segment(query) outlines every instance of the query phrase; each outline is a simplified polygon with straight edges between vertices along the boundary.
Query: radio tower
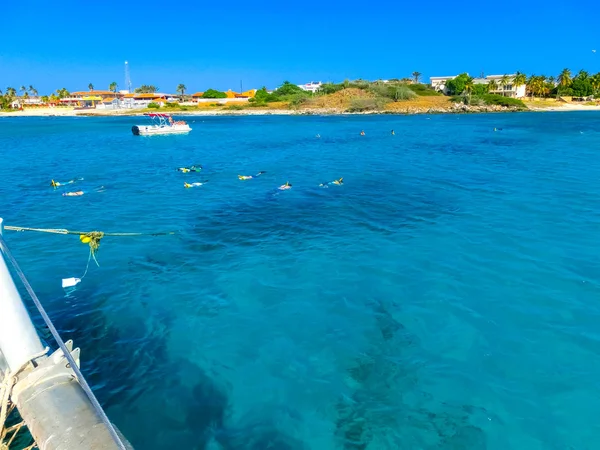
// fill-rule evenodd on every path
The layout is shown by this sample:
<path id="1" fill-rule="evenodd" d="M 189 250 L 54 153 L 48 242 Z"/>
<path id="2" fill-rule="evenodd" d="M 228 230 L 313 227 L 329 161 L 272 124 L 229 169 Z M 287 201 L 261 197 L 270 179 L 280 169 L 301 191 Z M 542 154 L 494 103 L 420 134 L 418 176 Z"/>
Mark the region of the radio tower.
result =
<path id="1" fill-rule="evenodd" d="M 125 68 L 124 66 L 125 72 L 125 86 L 129 93 L 133 92 L 132 91 L 132 86 L 130 76 L 129 66 L 128 61 L 125 61 Z"/>

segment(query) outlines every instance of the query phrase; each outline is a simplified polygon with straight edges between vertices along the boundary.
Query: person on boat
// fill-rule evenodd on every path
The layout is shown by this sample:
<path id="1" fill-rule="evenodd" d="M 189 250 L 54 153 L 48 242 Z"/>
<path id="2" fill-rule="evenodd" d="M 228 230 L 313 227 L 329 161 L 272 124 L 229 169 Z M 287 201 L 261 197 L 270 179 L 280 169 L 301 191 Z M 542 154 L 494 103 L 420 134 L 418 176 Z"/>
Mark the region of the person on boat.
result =
<path id="1" fill-rule="evenodd" d="M 172 125 L 173 125 L 174 122 L 172 117 L 170 115 L 169 118 L 169 124 Z"/>
<path id="2" fill-rule="evenodd" d="M 331 185 L 335 185 L 339 186 L 343 185 L 343 178 L 339 178 L 341 179 L 337 179 L 330 182 L 322 183 L 318 186 L 322 187 L 327 188 Z"/>
<path id="3" fill-rule="evenodd" d="M 75 178 L 77 179 L 73 179 L 66 182 L 56 182 L 55 180 L 51 180 L 51 186 L 55 188 L 61 186 L 72 184 L 78 181 L 82 181 L 84 179 L 82 178 Z"/>
<path id="4" fill-rule="evenodd" d="M 205 184 L 208 181 L 203 181 L 205 182 L 198 182 L 190 183 L 184 182 L 184 187 L 186 188 L 199 187 Z"/>
<path id="5" fill-rule="evenodd" d="M 250 176 L 238 175 L 238 179 L 241 180 L 247 180 L 255 178 L 267 172 L 263 171 L 260 171 L 255 175 L 254 176 Z"/>
<path id="6" fill-rule="evenodd" d="M 200 172 L 202 169 L 202 165 L 198 165 L 193 165 L 189 167 L 183 167 L 176 169 L 179 171 L 183 173 L 196 172 Z"/>
<path id="7" fill-rule="evenodd" d="M 277 189 L 280 190 L 286 190 L 291 189 L 292 185 L 289 181 L 282 185 Z"/>
<path id="8" fill-rule="evenodd" d="M 361 136 L 365 136 L 366 135 L 364 131 L 365 130 L 361 130 L 360 136 L 361 134 Z"/>

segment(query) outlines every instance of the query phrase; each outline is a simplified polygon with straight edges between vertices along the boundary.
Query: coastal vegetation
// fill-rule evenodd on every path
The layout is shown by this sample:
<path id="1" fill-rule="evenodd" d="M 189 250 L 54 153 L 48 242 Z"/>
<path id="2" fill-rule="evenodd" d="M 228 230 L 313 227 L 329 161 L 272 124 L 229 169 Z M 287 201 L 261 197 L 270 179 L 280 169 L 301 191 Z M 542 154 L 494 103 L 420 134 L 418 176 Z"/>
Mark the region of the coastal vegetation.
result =
<path id="1" fill-rule="evenodd" d="M 138 88 L 134 89 L 134 92 L 137 93 L 155 93 L 158 91 L 158 87 L 157 87 L 153 85 L 142 85 Z"/>
<path id="2" fill-rule="evenodd" d="M 583 103 L 600 94 L 600 73 L 591 74 L 584 70 L 574 73 L 565 68 L 556 77 L 532 74 L 528 76 L 520 72 L 484 80 L 472 78 L 465 72 L 446 82 L 446 95 L 421 82 L 422 74 L 417 71 L 412 72 L 411 77 L 370 81 L 361 79 L 351 80 L 347 79 L 339 83 L 325 82 L 314 93 L 286 80 L 272 91 L 264 87 L 256 91 L 254 97 L 248 99 L 247 103 L 238 99 L 229 101 L 230 93 L 211 88 L 203 93 L 202 98 L 220 100 L 214 103 L 185 104 L 193 99 L 187 92 L 186 84 L 181 83 L 175 88 L 179 98 L 168 103 L 155 101 L 147 105 L 149 110 L 183 111 L 205 108 L 215 108 L 234 110 L 249 108 L 278 109 L 298 109 L 302 110 L 319 109 L 354 112 L 391 111 L 404 112 L 429 110 L 441 112 L 466 105 L 471 110 L 480 110 L 500 108 L 520 109 L 527 108 L 522 100 L 503 95 L 514 86 L 523 88 L 528 101 L 548 99 L 548 102 L 579 100 Z M 9 110 L 17 105 L 29 106 L 31 97 L 39 98 L 44 105 L 61 105 L 60 100 L 70 96 L 70 92 L 65 88 L 58 89 L 49 95 L 38 96 L 38 91 L 32 86 L 23 85 L 18 88 L 9 87 L 0 92 L 0 109 Z M 135 89 L 135 93 L 156 93 L 160 89 L 154 85 L 142 85 Z M 117 82 L 111 82 L 107 89 L 115 94 L 119 91 Z M 88 88 L 93 91 L 94 85 L 89 82 Z"/>

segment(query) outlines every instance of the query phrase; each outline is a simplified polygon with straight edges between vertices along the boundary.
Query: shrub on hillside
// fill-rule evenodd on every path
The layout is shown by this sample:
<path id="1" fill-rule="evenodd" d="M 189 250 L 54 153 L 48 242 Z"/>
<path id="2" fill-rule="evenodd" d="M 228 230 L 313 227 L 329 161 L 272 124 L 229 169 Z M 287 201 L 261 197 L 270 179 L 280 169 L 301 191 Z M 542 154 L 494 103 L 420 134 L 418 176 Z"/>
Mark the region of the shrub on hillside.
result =
<path id="1" fill-rule="evenodd" d="M 497 105 L 507 107 L 514 107 L 521 108 L 525 109 L 526 107 L 524 103 L 520 100 L 515 98 L 505 97 L 500 95 L 492 94 L 486 94 L 481 97 L 487 105 Z"/>
<path id="2" fill-rule="evenodd" d="M 407 87 L 418 95 L 421 96 L 439 96 L 443 95 L 442 93 L 438 92 L 431 88 L 431 86 L 426 84 L 411 84 L 407 85 Z"/>
<path id="3" fill-rule="evenodd" d="M 417 97 L 417 94 L 403 84 L 389 85 L 391 84 L 374 84 L 370 86 L 369 90 L 377 96 L 386 98 L 395 101 L 405 100 L 409 100 Z"/>
<path id="4" fill-rule="evenodd" d="M 382 109 L 385 105 L 386 101 L 382 98 L 356 98 L 351 100 L 350 107 L 346 110 L 349 112 L 357 112 L 374 111 Z"/>
<path id="5" fill-rule="evenodd" d="M 345 88 L 343 84 L 325 83 L 326 84 L 322 84 L 319 90 L 320 93 L 325 94 L 332 94 L 341 90 Z"/>
<path id="6" fill-rule="evenodd" d="M 232 104 L 234 105 L 230 105 L 225 109 L 230 110 L 243 110 L 244 108 L 243 106 L 239 105 Z"/>
<path id="7" fill-rule="evenodd" d="M 158 103 L 152 102 L 150 103 L 149 103 L 147 107 L 153 109 L 159 109 L 160 107 L 160 105 Z"/>

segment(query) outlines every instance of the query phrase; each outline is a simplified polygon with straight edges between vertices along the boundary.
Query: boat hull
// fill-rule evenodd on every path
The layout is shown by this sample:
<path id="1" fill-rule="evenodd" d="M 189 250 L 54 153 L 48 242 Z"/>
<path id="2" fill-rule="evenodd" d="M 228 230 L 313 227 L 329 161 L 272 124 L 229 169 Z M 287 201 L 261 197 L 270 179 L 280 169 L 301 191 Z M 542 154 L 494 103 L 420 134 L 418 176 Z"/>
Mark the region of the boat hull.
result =
<path id="1" fill-rule="evenodd" d="M 156 126 L 152 125 L 148 126 L 140 125 L 136 125 L 132 127 L 132 133 L 135 135 L 140 135 L 144 136 L 151 135 L 179 134 L 189 133 L 192 129 L 187 124 L 185 125 L 161 126 Z"/>

